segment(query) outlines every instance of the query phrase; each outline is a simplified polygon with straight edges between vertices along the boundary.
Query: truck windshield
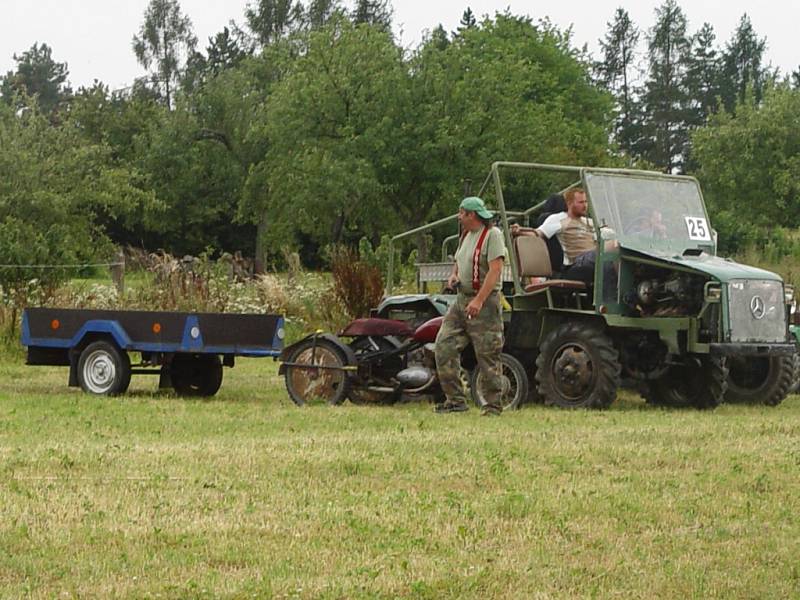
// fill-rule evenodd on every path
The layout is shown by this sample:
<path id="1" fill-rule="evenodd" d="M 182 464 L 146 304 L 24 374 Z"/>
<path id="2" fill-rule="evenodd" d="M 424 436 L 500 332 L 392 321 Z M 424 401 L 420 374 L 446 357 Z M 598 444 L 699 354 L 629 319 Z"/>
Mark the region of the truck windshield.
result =
<path id="1" fill-rule="evenodd" d="M 687 249 L 702 248 L 713 252 L 714 242 L 698 185 L 694 180 L 680 177 L 640 177 L 633 175 L 586 172 L 586 184 L 594 213 L 601 227 L 609 227 L 623 246 L 635 249 L 658 249 L 681 252 Z"/>

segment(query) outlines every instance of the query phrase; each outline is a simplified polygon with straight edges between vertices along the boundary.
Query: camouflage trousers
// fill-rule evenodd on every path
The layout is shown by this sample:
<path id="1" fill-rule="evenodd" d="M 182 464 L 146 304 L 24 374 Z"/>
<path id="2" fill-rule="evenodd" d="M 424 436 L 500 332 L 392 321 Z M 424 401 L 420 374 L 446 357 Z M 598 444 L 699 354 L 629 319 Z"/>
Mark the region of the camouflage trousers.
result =
<path id="1" fill-rule="evenodd" d="M 472 319 L 468 319 L 465 310 L 468 304 L 474 297 L 459 293 L 456 300 L 448 310 L 436 339 L 435 355 L 438 375 L 442 389 L 449 403 L 458 404 L 466 403 L 467 399 L 461 375 L 461 353 L 471 342 L 474 349 L 478 367 L 482 375 L 482 392 L 487 403 L 485 409 L 497 411 L 501 410 L 501 378 L 502 374 L 501 355 L 503 344 L 503 333 L 502 310 L 499 293 L 494 291 L 486 300 L 479 314 Z"/>

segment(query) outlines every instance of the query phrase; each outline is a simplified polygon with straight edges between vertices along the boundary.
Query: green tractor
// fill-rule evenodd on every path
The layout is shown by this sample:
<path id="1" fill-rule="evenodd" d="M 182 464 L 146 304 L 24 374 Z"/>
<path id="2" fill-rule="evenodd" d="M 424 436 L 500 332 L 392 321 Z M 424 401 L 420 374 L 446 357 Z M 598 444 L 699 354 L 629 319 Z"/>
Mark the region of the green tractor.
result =
<path id="1" fill-rule="evenodd" d="M 789 393 L 795 377 L 795 342 L 789 331 L 789 317 L 794 291 L 779 275 L 716 256 L 716 242 L 698 182 L 693 178 L 646 171 L 495 162 L 479 193 L 490 203 L 493 187 L 500 228 L 504 229 L 509 255 L 504 286 L 507 302 L 505 351 L 519 359 L 535 379 L 539 397 L 548 404 L 566 408 L 608 408 L 623 381 L 638 388 L 648 403 L 663 406 L 711 409 L 725 401 L 778 405 Z M 544 201 L 523 212 L 507 212 L 501 176 L 508 171 L 568 176 L 570 186 L 585 189 L 598 247 L 593 279 L 578 281 L 554 270 L 545 241 L 536 235 L 512 239 L 510 225 L 514 221 L 527 223 L 544 209 Z M 403 311 L 406 301 L 442 313 L 450 302 L 439 293 L 405 297 L 389 296 L 382 304 L 387 317 Z M 419 287 L 445 279 L 450 267 L 443 246 L 443 262 L 419 265 Z M 453 216 L 399 235 L 394 242 L 455 220 Z M 393 281 L 391 257 L 387 281 Z"/>

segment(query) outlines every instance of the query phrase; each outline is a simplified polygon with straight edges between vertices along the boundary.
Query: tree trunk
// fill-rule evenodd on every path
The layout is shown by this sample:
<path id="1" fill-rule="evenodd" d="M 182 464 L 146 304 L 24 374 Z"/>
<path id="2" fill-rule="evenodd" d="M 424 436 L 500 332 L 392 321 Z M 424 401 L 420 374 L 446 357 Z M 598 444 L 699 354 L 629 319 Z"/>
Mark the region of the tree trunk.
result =
<path id="1" fill-rule="evenodd" d="M 262 212 L 257 225 L 255 249 L 255 263 L 254 268 L 255 274 L 262 274 L 265 272 L 266 256 L 266 246 L 265 239 L 267 228 L 267 216 L 266 211 Z"/>

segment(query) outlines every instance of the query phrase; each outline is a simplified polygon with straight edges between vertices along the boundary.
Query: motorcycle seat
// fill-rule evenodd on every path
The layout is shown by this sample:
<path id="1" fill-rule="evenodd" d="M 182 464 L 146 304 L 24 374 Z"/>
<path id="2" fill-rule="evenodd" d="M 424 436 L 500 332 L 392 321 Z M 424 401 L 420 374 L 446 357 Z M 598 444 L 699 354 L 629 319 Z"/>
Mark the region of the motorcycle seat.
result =
<path id="1" fill-rule="evenodd" d="M 415 332 L 407 322 L 392 319 L 370 318 L 357 319 L 348 324 L 338 335 L 348 337 L 373 336 L 387 336 L 391 335 L 401 337 L 410 336 Z"/>

